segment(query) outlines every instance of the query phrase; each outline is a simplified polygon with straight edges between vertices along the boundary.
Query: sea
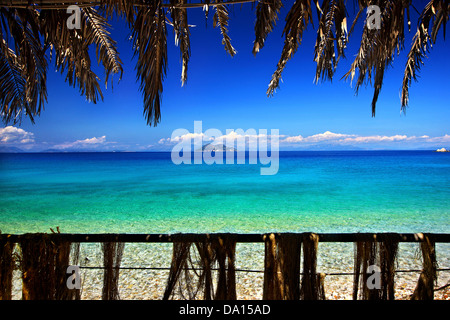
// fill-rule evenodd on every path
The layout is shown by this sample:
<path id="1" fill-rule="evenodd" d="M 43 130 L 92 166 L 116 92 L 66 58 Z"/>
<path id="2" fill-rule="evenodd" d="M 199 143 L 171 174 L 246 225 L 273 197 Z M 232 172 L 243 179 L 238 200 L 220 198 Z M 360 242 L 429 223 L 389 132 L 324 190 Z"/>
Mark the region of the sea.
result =
<path id="1" fill-rule="evenodd" d="M 250 233 L 285 232 L 307 232 L 330 233 L 355 232 L 450 233 L 450 153 L 423 151 L 283 151 L 279 153 L 279 169 L 275 175 L 261 175 L 262 163 L 228 164 L 174 164 L 170 152 L 20 153 L 0 153 L 0 229 L 2 233 L 50 232 L 50 228 L 66 233 L 210 233 L 227 232 Z"/>

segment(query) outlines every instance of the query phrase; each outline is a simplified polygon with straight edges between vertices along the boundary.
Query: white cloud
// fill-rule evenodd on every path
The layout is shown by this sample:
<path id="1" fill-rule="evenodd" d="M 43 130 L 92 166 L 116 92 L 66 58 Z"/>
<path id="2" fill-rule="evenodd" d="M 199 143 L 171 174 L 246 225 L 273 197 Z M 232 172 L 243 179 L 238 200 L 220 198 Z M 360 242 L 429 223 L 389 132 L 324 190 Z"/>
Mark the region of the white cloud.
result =
<path id="1" fill-rule="evenodd" d="M 34 134 L 30 132 L 28 132 L 20 128 L 17 128 L 12 126 L 8 126 L 0 129 L 0 144 L 30 144 L 34 143 Z"/>
<path id="2" fill-rule="evenodd" d="M 450 141 L 450 135 L 446 134 L 445 135 L 440 137 L 435 137 L 423 136 L 421 137 L 425 139 L 424 140 L 428 142 L 443 143 L 449 143 Z"/>
<path id="3" fill-rule="evenodd" d="M 374 148 L 395 147 L 404 148 L 423 148 L 441 146 L 447 147 L 450 142 L 450 135 L 446 134 L 442 136 L 432 137 L 428 135 L 414 136 L 410 136 L 402 134 L 386 135 L 362 135 L 343 133 L 337 133 L 329 131 L 308 136 L 296 135 L 289 136 L 285 135 L 275 135 L 279 140 L 280 146 L 284 148 L 289 148 L 306 147 L 323 144 L 327 144 L 341 146 L 358 146 L 369 149 Z M 202 138 L 204 143 L 221 144 L 228 145 L 228 141 L 244 141 L 245 138 L 245 143 L 260 142 L 268 142 L 275 137 L 271 130 L 261 131 L 250 129 L 246 131 L 238 129 L 236 130 L 229 130 L 225 135 L 219 131 L 220 130 L 201 133 L 187 133 L 167 138 L 160 139 L 158 143 L 160 147 L 170 147 L 184 139 L 189 139 Z M 215 136 L 210 132 L 216 132 Z"/>
<path id="4" fill-rule="evenodd" d="M 329 132 L 331 131 L 325 131 L 324 133 L 316 134 L 311 136 L 305 137 L 301 135 L 287 137 L 279 142 L 298 143 L 302 142 L 305 143 L 315 143 L 325 141 L 332 141 L 352 138 L 357 136 L 355 135 L 344 134 Z"/>
<path id="5" fill-rule="evenodd" d="M 340 142 L 347 143 L 367 143 L 388 142 L 393 142 L 398 141 L 413 140 L 417 139 L 415 136 L 409 137 L 405 135 L 382 136 L 378 135 L 375 135 L 373 136 L 359 136 L 351 137 L 339 140 Z"/>
<path id="6" fill-rule="evenodd" d="M 158 141 L 159 144 L 169 144 L 176 143 L 180 142 L 185 139 L 187 140 L 191 139 L 191 140 L 199 138 L 203 139 L 205 141 L 210 141 L 215 140 L 212 138 L 207 136 L 203 133 L 188 133 L 180 136 L 176 136 L 172 138 L 169 138 L 171 137 L 165 139 L 163 138 Z"/>
<path id="7" fill-rule="evenodd" d="M 400 142 L 406 142 L 419 144 L 423 145 L 433 143 L 450 143 L 450 135 L 446 134 L 444 136 L 436 137 L 431 137 L 427 135 L 418 136 L 396 135 L 386 136 L 388 135 L 373 135 L 363 136 L 352 134 L 347 134 L 335 133 L 326 130 L 326 132 L 305 137 L 301 135 L 284 137 L 280 142 L 281 143 L 293 145 L 300 145 L 302 144 L 307 145 L 313 143 L 319 143 L 324 142 L 334 144 L 363 144 L 376 144 L 380 143 L 382 144 Z"/>
<path id="8" fill-rule="evenodd" d="M 109 143 L 113 143 L 111 142 L 106 142 L 106 136 L 100 136 L 102 137 L 97 137 L 89 138 L 82 140 L 77 140 L 73 142 L 69 142 L 56 145 L 53 146 L 53 148 L 58 149 L 79 148 L 84 148 L 88 147 L 90 148 L 95 147 L 93 148 Z"/>
<path id="9" fill-rule="evenodd" d="M 279 135 L 269 134 L 265 133 L 270 130 L 262 131 L 253 129 L 249 129 L 245 131 L 241 129 L 233 130 L 227 130 L 226 134 L 217 129 L 209 129 L 204 132 L 200 133 L 188 133 L 180 135 L 170 138 L 161 138 L 158 142 L 158 144 L 166 146 L 181 142 L 185 139 L 193 142 L 197 139 L 201 139 L 203 143 L 220 144 L 228 145 L 228 143 L 233 143 L 236 141 L 243 141 L 246 143 L 252 142 L 263 141 L 269 143 L 271 138 L 275 137 L 286 137 L 283 135 Z"/>
<path id="10" fill-rule="evenodd" d="M 347 138 L 355 137 L 355 135 L 343 134 L 335 133 L 328 131 L 325 132 L 320 134 L 316 134 L 305 138 L 306 143 L 307 142 L 316 142 L 334 140 L 349 139 Z"/>

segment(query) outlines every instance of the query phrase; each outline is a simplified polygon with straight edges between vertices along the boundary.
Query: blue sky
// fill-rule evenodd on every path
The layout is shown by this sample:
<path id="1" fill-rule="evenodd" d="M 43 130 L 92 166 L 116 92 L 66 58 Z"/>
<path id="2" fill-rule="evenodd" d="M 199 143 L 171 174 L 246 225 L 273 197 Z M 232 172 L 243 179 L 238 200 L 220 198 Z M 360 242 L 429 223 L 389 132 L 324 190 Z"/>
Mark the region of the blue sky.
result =
<path id="1" fill-rule="evenodd" d="M 225 133 L 227 129 L 278 129 L 280 134 L 280 149 L 290 150 L 303 149 L 319 144 L 353 146 L 366 149 L 402 149 L 450 147 L 450 95 L 448 76 L 450 69 L 450 42 L 444 41 L 442 32 L 420 71 L 419 82 L 413 82 L 410 91 L 410 102 L 406 114 L 400 113 L 400 93 L 406 58 L 415 29 L 408 32 L 403 53 L 395 58 L 393 67 L 386 72 L 383 87 L 378 100 L 376 118 L 371 116 L 372 87 L 361 88 L 357 97 L 350 83 L 340 79 L 348 70 L 359 45 L 360 31 L 351 36 L 345 59 L 341 59 L 333 82 L 313 83 L 316 66 L 313 55 L 316 33 L 310 24 L 304 35 L 302 45 L 284 70 L 281 86 L 272 98 L 266 96 L 267 87 L 280 56 L 283 43 L 282 32 L 285 16 L 289 8 L 282 8 L 276 27 L 267 39 L 264 47 L 255 58 L 252 53 L 255 15 L 249 4 L 230 9 L 229 34 L 237 53 L 232 59 L 222 47 L 220 30 L 212 28 L 212 11 L 206 24 L 202 8 L 188 10 L 188 22 L 197 26 L 191 29 L 191 58 L 189 62 L 187 83 L 181 88 L 181 62 L 179 48 L 175 46 L 172 27 L 168 25 L 168 72 L 164 81 L 162 101 L 162 118 L 157 127 L 148 126 L 143 116 L 143 102 L 134 68 L 136 62 L 128 38 L 130 32 L 123 21 L 113 21 L 112 37 L 118 41 L 118 47 L 124 68 L 122 80 L 118 83 L 115 76 L 114 89 L 102 87 L 105 100 L 96 104 L 86 102 L 76 89 L 64 82 L 64 75 L 48 70 L 48 103 L 34 125 L 25 119 L 20 126 L 0 128 L 0 146 L 12 146 L 31 151 L 50 149 L 70 150 L 77 149 L 143 151 L 170 150 L 173 143 L 170 138 L 174 129 L 185 128 L 193 133 L 194 121 L 202 121 L 203 129 L 216 128 Z M 92 60 L 97 74 L 104 79 L 103 69 L 97 66 L 94 54 Z M 413 28 L 418 17 L 416 13 L 412 13 Z M 318 19 L 314 11 L 315 27 Z M 350 21 L 355 15 L 350 11 Z"/>

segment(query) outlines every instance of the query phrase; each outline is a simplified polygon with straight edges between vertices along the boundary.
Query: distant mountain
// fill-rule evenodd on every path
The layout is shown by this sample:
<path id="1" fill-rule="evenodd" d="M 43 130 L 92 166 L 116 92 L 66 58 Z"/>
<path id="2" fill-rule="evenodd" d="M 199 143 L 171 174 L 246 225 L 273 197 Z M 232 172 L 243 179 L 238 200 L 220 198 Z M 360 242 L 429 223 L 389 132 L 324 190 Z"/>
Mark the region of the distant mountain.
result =
<path id="1" fill-rule="evenodd" d="M 210 151 L 218 152 L 223 151 L 221 152 L 230 151 L 238 151 L 233 147 L 226 147 L 225 145 L 221 144 L 214 144 L 210 143 L 205 145 L 202 147 L 202 150 L 196 150 L 199 151 L 203 151 L 212 152 Z"/>
<path id="2" fill-rule="evenodd" d="M 0 153 L 22 153 L 25 152 L 21 149 L 16 147 L 0 146 Z"/>
<path id="3" fill-rule="evenodd" d="M 90 149 L 46 149 L 39 152 L 46 153 L 83 153 L 102 152 L 123 152 L 121 151 L 106 151 Z"/>
<path id="4" fill-rule="evenodd" d="M 43 153 L 54 153 L 65 152 L 67 151 L 63 151 L 58 149 L 48 149 L 40 151 Z"/>
<path id="5" fill-rule="evenodd" d="M 353 150 L 357 151 L 368 150 L 363 148 L 362 148 L 351 145 L 347 145 L 329 144 L 318 144 L 314 145 L 311 145 L 303 147 L 300 149 L 294 149 L 300 151 L 353 151 Z"/>

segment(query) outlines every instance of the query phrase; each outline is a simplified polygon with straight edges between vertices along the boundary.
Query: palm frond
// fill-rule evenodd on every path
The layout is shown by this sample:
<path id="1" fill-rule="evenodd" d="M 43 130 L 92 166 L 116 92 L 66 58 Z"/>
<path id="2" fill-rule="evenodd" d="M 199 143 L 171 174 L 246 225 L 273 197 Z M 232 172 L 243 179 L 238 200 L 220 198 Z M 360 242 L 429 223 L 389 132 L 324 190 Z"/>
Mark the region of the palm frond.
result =
<path id="1" fill-rule="evenodd" d="M 403 1 L 386 0 L 382 2 L 380 7 L 381 13 L 381 29 L 370 29 L 365 22 L 362 36 L 361 43 L 358 53 L 349 70 L 343 78 L 351 78 L 352 81 L 358 68 L 359 72 L 358 79 L 356 85 L 356 94 L 361 85 L 367 81 L 372 82 L 372 72 L 374 75 L 373 80 L 374 94 L 372 100 L 372 116 L 375 116 L 376 105 L 383 81 L 385 71 L 391 64 L 395 55 L 399 53 L 403 48 L 404 44 L 404 35 L 405 13 L 411 4 L 409 0 Z"/>
<path id="2" fill-rule="evenodd" d="M 341 56 L 344 56 L 344 50 L 348 41 L 346 12 L 344 0 L 325 0 L 322 5 L 321 10 L 318 9 L 319 25 L 315 47 L 315 55 L 314 59 L 317 65 L 315 79 L 316 84 L 320 78 L 332 80 L 338 62 Z M 337 50 L 338 54 L 337 60 L 336 57 L 335 46 Z M 332 32 L 334 28 L 336 32 Z"/>
<path id="3" fill-rule="evenodd" d="M 409 88 L 413 79 L 417 82 L 417 74 L 424 63 L 423 60 L 432 45 L 435 44 L 438 32 L 442 26 L 443 28 L 445 38 L 445 28 L 450 16 L 450 5 L 449 1 L 441 0 L 431 0 L 426 6 L 419 17 L 417 31 L 413 38 L 412 45 L 408 54 L 402 85 L 401 104 L 402 111 L 405 111 L 409 100 Z M 432 24 L 430 33 L 430 23 Z"/>
<path id="4" fill-rule="evenodd" d="M 301 44 L 303 33 L 310 21 L 312 22 L 312 12 L 310 0 L 296 0 L 296 1 L 288 12 L 286 19 L 286 23 L 282 34 L 285 35 L 285 39 L 280 60 L 277 65 L 277 69 L 273 74 L 266 93 L 268 96 L 272 96 L 275 91 L 279 86 L 279 82 L 281 79 L 281 75 L 285 67 L 287 62 L 293 55 Z"/>
<path id="5" fill-rule="evenodd" d="M 0 102 L 2 106 L 1 110 L 3 119 L 6 124 L 12 121 L 16 122 L 18 118 L 22 113 L 23 110 L 29 110 L 30 108 L 25 98 L 26 84 L 26 80 L 22 73 L 23 66 L 18 61 L 17 57 L 11 49 L 7 47 L 7 45 L 3 39 L 1 44 L 0 57 Z"/>
<path id="6" fill-rule="evenodd" d="M 175 36 L 175 42 L 177 46 L 179 44 L 182 61 L 182 72 L 181 76 L 182 86 L 184 85 L 187 80 L 187 74 L 188 64 L 190 56 L 190 35 L 188 23 L 187 18 L 187 10 L 183 8 L 181 9 L 174 7 L 171 11 L 171 15 L 173 20 L 173 24 Z M 172 0 L 173 4 L 177 3 L 181 4 L 185 4 L 187 0 Z"/>
<path id="7" fill-rule="evenodd" d="M 263 47 L 268 34 L 272 31 L 278 18 L 278 14 L 280 10 L 283 5 L 281 0 L 269 0 L 267 1 L 261 1 L 257 3 L 256 10 L 255 34 L 256 40 L 255 38 L 253 49 L 252 51 L 255 56 Z"/>
<path id="8" fill-rule="evenodd" d="M 187 8 L 203 7 L 207 18 L 210 7 L 214 7 L 213 25 L 220 29 L 225 50 L 233 57 L 236 53 L 228 32 L 230 6 L 258 0 L 200 0 L 193 2 L 186 0 L 110 0 L 61 2 L 54 0 L 28 1 L 9 0 L 0 5 L 0 72 L 0 89 L 1 117 L 6 121 L 19 121 L 24 114 L 33 121 L 43 108 L 47 98 L 46 83 L 47 58 L 55 64 L 56 70 L 64 74 L 69 86 L 78 87 L 81 94 L 94 103 L 103 97 L 97 75 L 92 71 L 89 49 L 95 45 L 97 61 L 104 66 L 106 86 L 113 75 L 123 73 L 122 62 L 119 57 L 116 42 L 110 37 L 108 18 L 116 16 L 125 18 L 132 31 L 133 48 L 137 58 L 136 71 L 144 101 L 144 114 L 148 124 L 156 125 L 160 120 L 162 86 L 167 66 L 167 50 L 166 9 L 172 17 L 176 43 L 180 48 L 182 62 L 181 81 L 183 86 L 187 80 L 187 70 L 190 57 L 190 32 L 187 20 Z M 308 24 L 313 22 L 312 7 L 316 7 L 319 21 L 314 52 L 316 67 L 315 80 L 332 80 L 338 63 L 344 52 L 349 36 L 368 6 L 377 5 L 381 10 L 381 28 L 373 30 L 369 28 L 366 17 L 359 48 L 350 68 L 343 78 L 352 80 L 356 77 L 356 94 L 363 83 L 373 85 L 372 112 L 374 116 L 385 73 L 395 57 L 404 47 L 404 28 L 406 23 L 411 27 L 409 10 L 413 0 L 353 0 L 360 7 L 348 33 L 347 26 L 346 0 L 296 0 L 287 14 L 283 31 L 284 43 L 280 57 L 266 92 L 270 97 L 279 86 L 283 69 L 298 49 Z M 410 81 L 415 80 L 428 50 L 435 43 L 440 30 L 445 34 L 450 12 L 450 0 L 430 0 L 419 18 L 417 31 L 408 55 L 402 85 L 402 110 L 408 105 Z M 256 6 L 255 38 L 252 51 L 255 55 L 264 45 L 268 35 L 275 27 L 280 9 L 283 5 L 282 0 L 260 0 Z M 66 25 L 67 15 L 64 9 L 75 2 L 81 9 L 81 29 L 69 30 Z"/>
<path id="9" fill-rule="evenodd" d="M 143 93 L 144 97 L 144 115 L 149 125 L 156 125 L 160 120 L 161 114 L 160 110 L 163 79 L 166 73 L 167 65 L 167 38 L 165 20 L 165 14 L 160 1 L 156 1 L 149 4 L 149 6 L 144 10 L 139 11 L 134 22 L 132 36 L 134 41 L 135 54 L 139 55 L 136 66 L 137 76 L 140 81 L 140 89 Z"/>
<path id="10" fill-rule="evenodd" d="M 99 12 L 106 17 L 113 17 L 114 13 L 121 17 L 125 17 L 129 24 L 133 23 L 136 11 L 136 7 L 135 4 L 139 4 L 143 5 L 145 2 L 145 0 L 135 0 L 131 1 L 127 0 L 100 0 Z"/>
<path id="11" fill-rule="evenodd" d="M 86 8 L 81 8 L 81 28 L 71 30 L 67 28 L 65 23 L 67 18 L 65 11 L 57 10 L 41 10 L 40 14 L 41 24 L 41 32 L 44 36 L 45 45 L 50 47 L 56 53 L 54 58 L 56 70 L 62 74 L 66 73 L 65 81 L 69 82 L 69 85 L 74 87 L 78 86 L 80 93 L 86 97 L 87 101 L 91 101 L 97 104 L 98 98 L 103 99 L 103 95 L 99 83 L 99 78 L 91 69 L 91 60 L 89 54 L 89 48 L 93 40 L 87 20 Z"/>
<path id="12" fill-rule="evenodd" d="M 119 78 L 119 82 L 123 73 L 122 62 L 117 51 L 116 43 L 110 36 L 108 29 L 110 26 L 104 17 L 98 14 L 94 8 L 84 8 L 83 11 L 86 17 L 87 29 L 88 34 L 85 36 L 85 40 L 90 44 L 92 43 L 96 45 L 96 53 L 98 62 L 103 64 L 106 76 L 105 79 L 105 87 L 107 85 L 110 74 L 120 74 Z"/>
<path id="13" fill-rule="evenodd" d="M 228 34 L 228 22 L 229 18 L 228 14 L 228 10 L 226 5 L 215 5 L 215 13 L 213 19 L 213 27 L 219 27 L 223 38 L 222 43 L 225 49 L 228 54 L 233 57 L 237 52 L 231 43 L 231 39 Z M 216 3 L 221 3 L 223 0 L 216 0 Z"/>
<path id="14" fill-rule="evenodd" d="M 3 104 L 2 118 L 7 124 L 11 121 L 15 123 L 21 120 L 22 115 L 28 116 L 33 123 L 34 121 L 34 116 L 39 115 L 43 107 L 47 97 L 46 82 L 47 63 L 45 55 L 45 51 L 40 42 L 39 37 L 38 11 L 34 10 L 0 8 L 1 19 L 2 21 L 0 29 L 2 36 L 1 50 L 2 52 L 2 72 L 6 72 L 2 77 L 0 92 L 6 95 L 1 97 Z M 14 50 L 9 47 L 9 43 L 6 40 L 10 35 L 14 43 Z M 8 88 L 14 90 L 10 93 L 6 92 Z"/>

